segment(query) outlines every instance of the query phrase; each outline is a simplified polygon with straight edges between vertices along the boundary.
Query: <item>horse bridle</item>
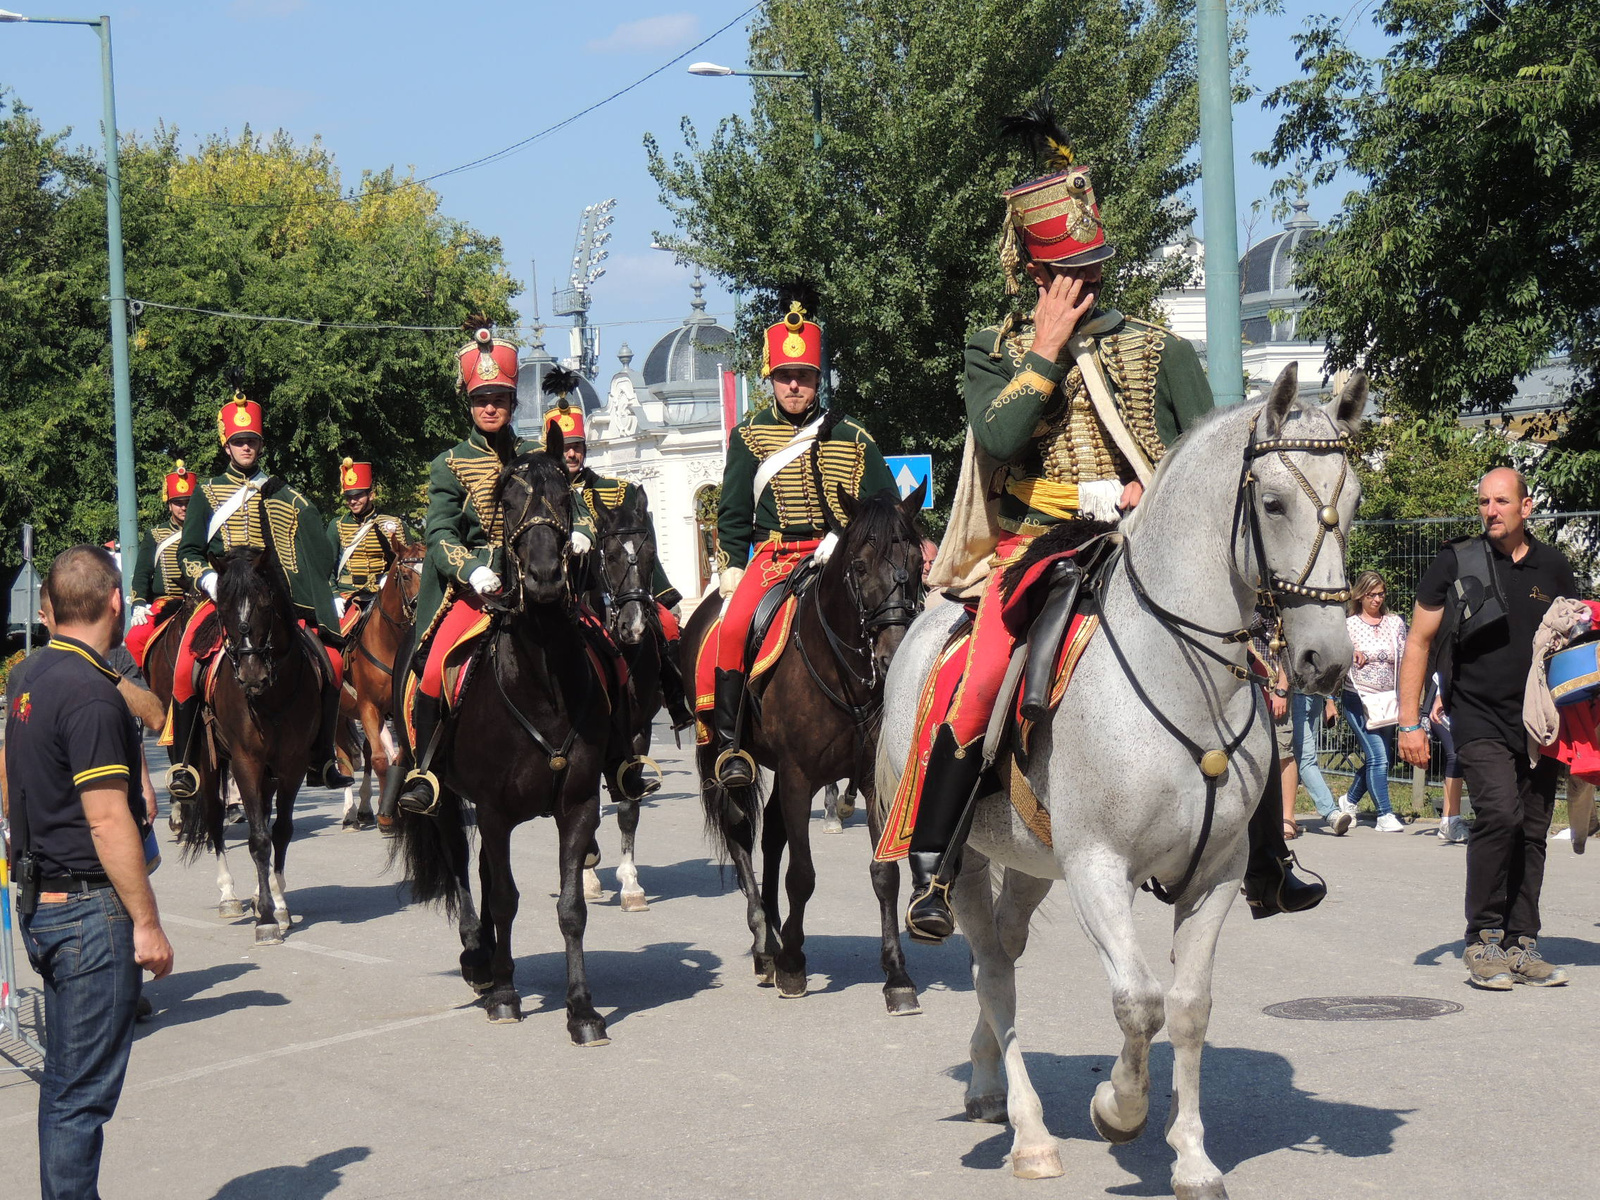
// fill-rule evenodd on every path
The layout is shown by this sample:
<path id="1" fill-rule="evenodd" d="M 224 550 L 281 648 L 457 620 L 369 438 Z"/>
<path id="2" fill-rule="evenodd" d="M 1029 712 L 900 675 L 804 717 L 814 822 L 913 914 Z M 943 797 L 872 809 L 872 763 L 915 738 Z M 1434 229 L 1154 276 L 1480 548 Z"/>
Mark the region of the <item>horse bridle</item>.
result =
<path id="1" fill-rule="evenodd" d="M 506 475 L 503 487 L 515 483 L 528 498 L 520 523 L 502 534 L 502 548 L 507 560 L 516 567 L 516 582 L 515 601 L 510 604 L 486 599 L 486 606 L 509 612 L 521 612 L 524 606 L 523 570 L 515 548 L 522 536 L 531 529 L 543 526 L 555 530 L 563 546 L 570 544 L 572 523 L 570 513 L 564 518 L 553 506 L 548 496 L 538 494 L 530 483 L 514 470 Z M 566 567 L 566 555 L 561 556 L 564 577 L 570 588 L 571 576 Z M 548 511 L 550 516 L 534 510 L 540 507 Z M 500 502 L 502 508 L 506 507 L 503 495 Z M 537 498 L 539 505 L 533 503 Z"/>
<path id="2" fill-rule="evenodd" d="M 615 540 L 621 544 L 623 562 L 617 588 L 613 590 L 611 581 L 607 576 L 607 557 L 603 548 L 599 555 L 598 571 L 605 604 L 607 628 L 611 630 L 627 603 L 638 602 L 644 606 L 647 614 L 655 613 L 655 598 L 640 577 L 640 547 L 654 544 L 654 532 L 647 527 L 643 528 L 629 527 L 596 534 L 601 545 Z M 629 549 L 627 538 L 637 539 L 634 548 Z M 631 587 L 627 586 L 630 577 L 634 581 Z"/>
<path id="3" fill-rule="evenodd" d="M 835 694 L 820 677 L 805 650 L 797 629 L 795 637 L 802 659 L 813 680 L 832 703 L 852 715 L 859 725 L 863 723 L 862 713 L 872 710 L 866 718 L 868 724 L 877 714 L 870 698 L 881 682 L 873 645 L 882 632 L 893 627 L 908 627 L 921 609 L 923 599 L 920 572 L 915 578 L 902 566 L 894 566 L 893 584 L 883 600 L 869 610 L 854 571 L 845 564 L 846 591 L 857 613 L 859 646 L 847 645 L 828 620 L 815 587 L 808 594 L 816 610 L 816 616 L 843 679 L 862 688 L 870 696 L 867 704 L 858 706 Z M 865 675 L 853 667 L 846 655 L 864 656 L 868 662 Z M 866 544 L 875 545 L 870 537 Z"/>

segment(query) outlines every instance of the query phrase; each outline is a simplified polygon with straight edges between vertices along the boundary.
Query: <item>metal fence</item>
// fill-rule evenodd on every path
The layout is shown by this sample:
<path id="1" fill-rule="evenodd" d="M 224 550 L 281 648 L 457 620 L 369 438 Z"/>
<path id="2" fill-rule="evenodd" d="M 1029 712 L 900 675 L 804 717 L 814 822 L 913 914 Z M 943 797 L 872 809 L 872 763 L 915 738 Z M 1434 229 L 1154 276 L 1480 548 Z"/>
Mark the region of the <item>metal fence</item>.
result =
<path id="1" fill-rule="evenodd" d="M 1364 570 L 1376 570 L 1385 577 L 1388 605 L 1408 620 L 1421 577 L 1446 541 L 1482 531 L 1477 517 L 1357 521 L 1352 528 L 1347 555 L 1348 577 L 1353 581 Z M 1560 548 L 1572 563 L 1579 582 L 1591 596 L 1600 573 L 1600 510 L 1534 515 L 1527 522 L 1532 536 Z M 1318 733 L 1318 753 L 1325 775 L 1350 776 L 1362 761 L 1349 725 L 1342 719 L 1325 728 L 1319 718 L 1312 722 Z M 1414 798 L 1421 800 L 1424 786 L 1442 783 L 1441 759 L 1437 743 L 1423 783 L 1405 762 L 1390 762 L 1390 786 L 1412 786 Z"/>

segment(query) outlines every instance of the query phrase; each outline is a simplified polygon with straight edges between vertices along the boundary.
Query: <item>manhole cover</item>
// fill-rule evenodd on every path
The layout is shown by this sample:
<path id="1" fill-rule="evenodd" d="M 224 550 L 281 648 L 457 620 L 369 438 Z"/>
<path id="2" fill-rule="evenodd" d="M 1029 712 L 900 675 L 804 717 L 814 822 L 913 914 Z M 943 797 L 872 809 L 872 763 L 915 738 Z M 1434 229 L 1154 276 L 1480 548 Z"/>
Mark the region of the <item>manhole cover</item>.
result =
<path id="1" fill-rule="evenodd" d="M 1463 1005 L 1452 1001 L 1430 998 L 1398 996 L 1346 996 L 1306 998 L 1277 1003 L 1262 1009 L 1266 1015 L 1288 1019 L 1326 1021 L 1392 1020 L 1422 1020 L 1462 1011 Z"/>

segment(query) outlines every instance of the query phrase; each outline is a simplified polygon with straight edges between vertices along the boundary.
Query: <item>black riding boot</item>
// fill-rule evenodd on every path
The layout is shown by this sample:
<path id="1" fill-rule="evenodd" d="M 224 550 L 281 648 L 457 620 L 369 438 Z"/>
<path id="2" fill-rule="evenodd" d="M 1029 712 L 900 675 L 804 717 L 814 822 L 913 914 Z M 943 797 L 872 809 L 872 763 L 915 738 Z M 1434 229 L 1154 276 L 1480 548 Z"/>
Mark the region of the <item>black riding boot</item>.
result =
<path id="1" fill-rule="evenodd" d="M 200 779 L 195 760 L 200 752 L 194 735 L 202 701 L 201 695 L 196 695 L 185 701 L 173 703 L 173 738 L 169 753 L 171 764 L 167 776 L 167 788 L 172 799 L 179 801 L 193 800 L 199 793 Z"/>
<path id="2" fill-rule="evenodd" d="M 660 659 L 660 684 L 663 702 L 667 710 L 675 733 L 694 724 L 694 713 L 688 704 L 684 683 L 675 652 L 675 644 L 663 641 Z"/>
<path id="3" fill-rule="evenodd" d="M 442 702 L 418 689 L 415 694 L 412 716 L 417 737 L 411 751 L 412 768 L 397 799 L 398 807 L 420 815 L 430 815 L 437 807 L 439 795 L 438 781 L 425 759 L 433 742 L 442 712 Z M 397 709 L 397 723 L 401 719 Z"/>
<path id="4" fill-rule="evenodd" d="M 746 677 L 743 672 L 716 669 L 714 679 L 713 746 L 717 753 L 713 774 L 716 783 L 726 789 L 749 787 L 755 783 L 755 764 L 750 755 L 739 747 L 741 716 L 745 695 Z"/>
<path id="5" fill-rule="evenodd" d="M 939 944 L 955 930 L 948 892 L 960 865 L 963 817 L 982 770 L 982 756 L 976 744 L 959 756 L 954 733 L 948 724 L 939 725 L 926 769 L 908 859 L 913 886 L 905 917 L 907 933 L 916 941 Z"/>
<path id="6" fill-rule="evenodd" d="M 1312 884 L 1296 878 L 1292 868 L 1298 864 L 1285 842 L 1282 831 L 1282 793 L 1280 761 L 1275 752 L 1271 765 L 1271 777 L 1249 825 L 1249 857 L 1242 889 L 1253 918 L 1259 919 L 1285 912 L 1299 912 L 1313 908 L 1325 898 L 1327 889 L 1320 877 Z"/>
<path id="7" fill-rule="evenodd" d="M 352 785 L 353 779 L 339 770 L 335 746 L 337 723 L 339 719 L 340 691 L 337 687 L 325 686 L 322 690 L 322 713 L 317 735 L 312 747 L 310 766 L 306 781 L 313 786 L 332 788 L 344 788 Z"/>

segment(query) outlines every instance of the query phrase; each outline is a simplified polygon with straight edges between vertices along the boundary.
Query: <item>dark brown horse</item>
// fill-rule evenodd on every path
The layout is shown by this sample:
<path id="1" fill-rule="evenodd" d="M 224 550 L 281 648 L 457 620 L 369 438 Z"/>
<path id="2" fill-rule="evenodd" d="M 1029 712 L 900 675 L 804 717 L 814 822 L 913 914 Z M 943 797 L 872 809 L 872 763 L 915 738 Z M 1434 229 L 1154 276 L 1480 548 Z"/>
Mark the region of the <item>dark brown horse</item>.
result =
<path id="1" fill-rule="evenodd" d="M 320 652 L 297 623 L 287 580 L 272 550 L 240 547 L 212 563 L 218 572 L 216 609 L 196 633 L 199 644 L 220 640 L 225 661 L 219 665 L 201 736 L 207 738 L 211 752 L 202 756 L 200 794 L 183 805 L 181 839 L 190 859 L 208 846 L 218 859 L 219 915 L 228 919 L 246 915 L 249 907 L 235 896 L 223 845 L 224 811 L 220 785 L 224 766 L 236 782 L 249 826 L 248 848 L 257 870 L 258 886 L 254 901 L 257 944 L 281 944 L 290 927 L 284 871 L 294 800 L 308 769 L 311 749 L 320 721 L 323 678 Z"/>
<path id="2" fill-rule="evenodd" d="M 343 825 L 347 828 L 366 828 L 372 824 L 371 775 L 377 773 L 381 796 L 391 796 L 391 771 L 397 751 L 386 724 L 393 707 L 395 661 L 410 640 L 426 544 L 406 541 L 398 530 L 383 544 L 388 563 L 381 585 L 348 640 L 344 656 L 344 680 L 337 745 L 351 767 L 363 766 L 358 804 L 354 785 L 346 790 Z M 386 835 L 392 835 L 394 826 L 392 805 L 386 814 L 381 807 L 376 822 Z M 359 726 L 365 747 L 355 745 L 352 726 Z"/>
<path id="3" fill-rule="evenodd" d="M 426 817 L 400 809 L 397 852 L 404 860 L 406 878 L 417 901 L 440 904 L 459 921 L 462 978 L 483 997 L 491 1022 L 514 1022 L 522 1018 L 510 942 L 519 896 L 511 871 L 510 836 L 516 826 L 537 816 L 554 816 L 559 843 L 560 885 L 557 914 L 566 945 L 568 1030 L 575 1045 L 590 1046 L 607 1043 L 606 1024 L 591 1003 L 583 950 L 586 915 L 581 869 L 599 821 L 598 787 L 612 723 L 604 696 L 569 590 L 567 570 L 573 499 L 560 458 L 560 430 L 553 425 L 546 451 L 521 455 L 501 473 L 496 492 L 505 534 L 506 592 L 495 602 L 496 619 L 479 650 L 457 710 L 451 717 L 434 763 L 440 785 L 438 808 Z M 473 806 L 479 837 L 481 911 L 475 910 L 470 889 L 466 804 Z"/>
<path id="4" fill-rule="evenodd" d="M 147 684 L 164 709 L 170 709 L 175 665 L 183 632 L 197 604 L 193 593 L 186 593 L 171 615 L 147 644 L 142 672 Z M 169 806 L 169 827 L 174 834 L 181 829 L 181 811 L 179 805 L 173 804 Z"/>
<path id="5" fill-rule="evenodd" d="M 839 543 L 802 595 L 785 649 L 769 673 L 750 690 L 743 748 L 774 773 L 775 787 L 763 811 L 758 787 L 726 790 L 714 784 L 714 746 L 701 746 L 697 755 L 707 827 L 719 851 L 732 860 L 745 896 L 757 979 L 790 999 L 805 996 L 804 911 L 816 883 L 808 833 L 812 798 L 826 784 L 848 777 L 862 792 L 873 815 L 873 766 L 885 673 L 906 628 L 921 607 L 921 538 L 912 522 L 923 498 L 921 488 L 903 502 L 887 490 L 858 504 L 839 491 L 849 526 L 833 532 Z M 916 987 L 906 970 L 897 914 L 898 865 L 873 862 L 869 871 L 880 907 L 885 1003 L 893 1015 L 919 1012 Z M 699 647 L 722 604 L 712 597 L 697 607 L 682 640 L 685 677 L 692 678 Z M 759 828 L 764 861 L 759 887 L 751 856 Z M 780 924 L 779 886 L 785 887 L 790 911 Z M 874 845 L 881 831 L 876 814 L 868 821 Z M 784 849 L 791 855 L 786 876 L 779 877 Z"/>
<path id="6" fill-rule="evenodd" d="M 605 617 L 606 627 L 627 664 L 635 711 L 631 750 L 634 755 L 649 756 L 653 721 L 662 706 L 660 675 L 663 638 L 656 602 L 650 588 L 658 553 L 645 494 L 641 488 L 631 488 L 623 504 L 613 511 L 594 494 L 594 591 Z M 629 797 L 608 772 L 608 790 L 614 802 L 621 841 L 621 856 L 616 870 L 619 902 L 623 911 L 644 911 L 649 908 L 634 860 L 641 801 Z M 585 892 L 587 899 L 599 899 L 603 893 L 592 867 L 585 867 Z"/>

